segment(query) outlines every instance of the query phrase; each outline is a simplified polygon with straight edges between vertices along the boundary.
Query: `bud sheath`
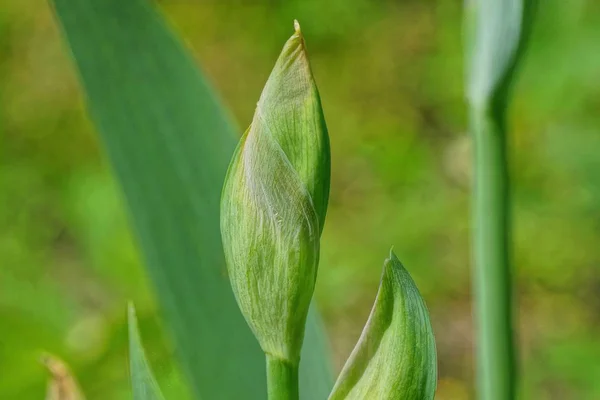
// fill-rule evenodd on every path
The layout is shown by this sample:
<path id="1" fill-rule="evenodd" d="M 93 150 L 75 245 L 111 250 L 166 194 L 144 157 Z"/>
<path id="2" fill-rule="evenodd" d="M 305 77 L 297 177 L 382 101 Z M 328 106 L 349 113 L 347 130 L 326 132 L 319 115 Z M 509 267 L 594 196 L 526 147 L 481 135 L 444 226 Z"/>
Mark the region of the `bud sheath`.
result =
<path id="1" fill-rule="evenodd" d="M 313 294 L 319 256 L 319 243 L 328 201 L 330 172 L 329 143 L 318 92 L 309 66 L 303 38 L 298 25 L 295 34 L 287 41 L 260 97 L 251 126 L 243 136 L 231 162 L 224 186 L 221 207 L 221 229 L 229 276 L 239 307 L 263 349 L 270 357 L 298 365 L 308 309 Z"/>
<path id="2" fill-rule="evenodd" d="M 437 374 L 435 342 L 426 306 L 413 280 L 392 251 L 390 258 L 385 261 L 383 274 L 376 300 L 366 325 L 358 342 L 342 371 L 329 398 L 331 400 L 369 399 L 388 400 L 432 400 L 435 393 Z"/>

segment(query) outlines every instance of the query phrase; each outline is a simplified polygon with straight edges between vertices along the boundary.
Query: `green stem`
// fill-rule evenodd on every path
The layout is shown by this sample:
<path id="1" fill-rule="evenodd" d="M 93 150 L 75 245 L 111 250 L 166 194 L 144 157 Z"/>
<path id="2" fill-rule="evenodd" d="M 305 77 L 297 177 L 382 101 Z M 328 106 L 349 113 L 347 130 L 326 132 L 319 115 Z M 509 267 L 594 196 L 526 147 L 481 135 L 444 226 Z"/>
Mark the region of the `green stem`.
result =
<path id="1" fill-rule="evenodd" d="M 474 206 L 473 210 L 474 226 L 474 293 L 478 351 L 477 355 L 479 395 L 482 400 L 511 400 L 515 398 L 515 353 L 513 341 L 511 276 L 509 258 L 509 179 L 507 163 L 507 149 L 504 111 L 494 112 L 475 109 L 472 116 L 472 126 L 474 138 L 475 174 Z M 493 107 L 497 110 L 504 107 Z"/>
<path id="2" fill-rule="evenodd" d="M 298 365 L 294 365 L 288 361 L 279 359 L 270 355 L 267 355 L 267 375 L 268 397 L 269 400 L 299 400 Z"/>

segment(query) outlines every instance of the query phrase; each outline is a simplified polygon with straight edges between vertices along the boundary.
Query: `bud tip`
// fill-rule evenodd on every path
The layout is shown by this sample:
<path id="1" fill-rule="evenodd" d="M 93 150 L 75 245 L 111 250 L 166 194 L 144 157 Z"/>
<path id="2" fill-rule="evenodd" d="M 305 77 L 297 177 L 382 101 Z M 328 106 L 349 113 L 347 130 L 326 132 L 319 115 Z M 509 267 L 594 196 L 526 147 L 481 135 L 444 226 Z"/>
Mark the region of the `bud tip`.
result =
<path id="1" fill-rule="evenodd" d="M 298 21 L 299 20 L 294 19 L 294 28 L 296 33 L 299 34 L 301 33 L 301 30 L 300 25 Z"/>

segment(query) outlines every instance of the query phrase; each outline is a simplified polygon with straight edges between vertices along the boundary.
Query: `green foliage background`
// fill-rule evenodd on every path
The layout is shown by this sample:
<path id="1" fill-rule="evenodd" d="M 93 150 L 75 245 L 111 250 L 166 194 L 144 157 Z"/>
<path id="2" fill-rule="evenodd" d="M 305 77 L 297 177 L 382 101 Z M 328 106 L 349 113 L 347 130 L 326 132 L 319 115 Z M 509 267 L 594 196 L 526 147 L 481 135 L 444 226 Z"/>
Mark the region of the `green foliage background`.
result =
<path id="1" fill-rule="evenodd" d="M 332 150 L 332 189 L 316 294 L 327 325 L 337 368 L 341 367 L 359 335 L 373 301 L 384 259 L 391 244 L 411 273 L 430 307 L 439 354 L 440 378 L 437 399 L 472 399 L 472 334 L 469 273 L 469 192 L 470 158 L 463 87 L 462 0 L 396 1 L 341 0 L 323 1 L 162 0 L 158 4 L 185 39 L 243 130 L 250 122 L 255 103 L 284 41 L 290 36 L 294 17 L 301 21 L 329 127 Z M 46 376 L 37 359 L 42 349 L 57 353 L 71 364 L 90 400 L 128 398 L 126 300 L 132 298 L 137 304 L 140 327 L 151 361 L 167 398 L 185 398 L 186 392 L 175 366 L 128 228 L 121 200 L 84 109 L 72 66 L 46 0 L 0 1 L 0 399 L 42 399 Z M 539 6 L 531 42 L 520 73 L 510 114 L 516 243 L 515 250 L 523 399 L 596 399 L 600 397 L 600 171 L 600 51 L 600 4 L 592 0 L 546 0 Z"/>

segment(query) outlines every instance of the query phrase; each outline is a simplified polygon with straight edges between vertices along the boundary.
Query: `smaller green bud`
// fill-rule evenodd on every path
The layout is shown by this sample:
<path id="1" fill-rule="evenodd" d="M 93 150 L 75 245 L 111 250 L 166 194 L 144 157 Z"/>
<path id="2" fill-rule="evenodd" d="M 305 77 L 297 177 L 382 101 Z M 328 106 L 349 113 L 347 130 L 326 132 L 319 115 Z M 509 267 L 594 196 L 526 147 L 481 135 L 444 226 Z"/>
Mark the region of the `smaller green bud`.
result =
<path id="1" fill-rule="evenodd" d="M 296 32 L 286 43 L 260 97 L 251 126 L 243 136 L 235 152 L 226 177 L 221 202 L 221 230 L 226 260 L 232 288 L 241 311 L 265 353 L 278 359 L 298 364 L 308 310 L 314 290 L 319 256 L 320 237 L 325 217 L 329 191 L 330 168 L 329 143 L 318 92 L 310 68 L 300 27 L 296 22 Z"/>
<path id="2" fill-rule="evenodd" d="M 390 258 L 385 261 L 379 290 L 369 318 L 358 342 L 346 363 L 330 395 L 329 400 L 371 399 L 384 400 L 430 400 L 434 398 L 437 378 L 437 363 L 434 337 L 426 306 L 414 282 L 395 254 L 391 251 Z"/>

